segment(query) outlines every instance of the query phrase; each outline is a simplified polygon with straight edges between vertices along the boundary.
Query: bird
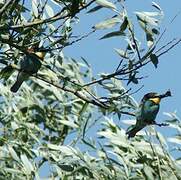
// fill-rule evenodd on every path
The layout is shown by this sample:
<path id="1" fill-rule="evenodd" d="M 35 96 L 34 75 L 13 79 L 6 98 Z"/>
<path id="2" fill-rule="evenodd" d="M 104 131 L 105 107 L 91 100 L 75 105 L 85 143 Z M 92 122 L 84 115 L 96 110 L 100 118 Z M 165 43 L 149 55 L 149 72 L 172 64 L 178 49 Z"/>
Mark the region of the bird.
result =
<path id="1" fill-rule="evenodd" d="M 135 112 L 136 120 L 136 124 L 128 128 L 127 132 L 125 133 L 128 135 L 128 139 L 134 137 L 138 131 L 139 131 L 148 125 L 156 125 L 160 126 L 164 126 L 168 125 L 164 123 L 160 123 L 160 124 L 155 121 L 157 115 L 159 111 L 161 99 L 165 98 L 166 97 L 171 96 L 171 92 L 169 89 L 167 92 L 163 94 L 159 94 L 155 92 L 152 92 L 145 94 L 141 101 L 141 102 L 136 113 Z"/>
<path id="2" fill-rule="evenodd" d="M 17 92 L 20 87 L 24 81 L 28 79 L 30 75 L 37 73 L 41 66 L 41 61 L 43 61 L 46 53 L 46 50 L 43 48 L 39 48 L 36 52 L 35 50 L 37 49 L 33 48 L 29 48 L 27 51 L 27 53 L 24 58 L 20 61 L 20 68 L 17 77 L 16 81 L 10 89 L 13 93 Z"/>

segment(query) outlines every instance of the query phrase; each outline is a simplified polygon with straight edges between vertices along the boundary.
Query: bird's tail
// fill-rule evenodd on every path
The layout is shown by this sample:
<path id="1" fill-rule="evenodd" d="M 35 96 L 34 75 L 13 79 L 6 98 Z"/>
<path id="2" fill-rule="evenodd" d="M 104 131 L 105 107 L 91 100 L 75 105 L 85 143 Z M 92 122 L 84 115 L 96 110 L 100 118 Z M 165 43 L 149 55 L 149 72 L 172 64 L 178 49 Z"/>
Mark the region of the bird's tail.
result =
<path id="1" fill-rule="evenodd" d="M 12 86 L 10 90 L 15 93 L 16 92 L 17 92 L 21 85 L 22 85 L 23 81 L 16 81 L 14 85 Z"/>
<path id="2" fill-rule="evenodd" d="M 15 91 L 16 93 L 24 81 L 25 79 L 26 81 L 27 75 L 28 74 L 21 72 L 20 72 L 17 77 L 17 79 L 13 86 L 12 86 L 10 90 L 15 93 Z"/>
<path id="3" fill-rule="evenodd" d="M 126 132 L 127 136 L 128 134 L 128 139 L 134 137 L 138 131 L 139 131 L 145 127 L 139 126 L 134 126 L 134 127 Z"/>

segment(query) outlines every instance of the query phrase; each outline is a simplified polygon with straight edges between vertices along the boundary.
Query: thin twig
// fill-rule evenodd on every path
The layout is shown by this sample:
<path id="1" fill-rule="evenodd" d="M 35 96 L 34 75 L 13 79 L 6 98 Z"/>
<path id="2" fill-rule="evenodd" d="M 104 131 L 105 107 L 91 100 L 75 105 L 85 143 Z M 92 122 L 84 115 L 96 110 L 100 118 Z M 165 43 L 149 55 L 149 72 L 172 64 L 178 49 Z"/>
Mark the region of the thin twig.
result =
<path id="1" fill-rule="evenodd" d="M 138 92 L 145 86 L 143 85 L 135 91 L 131 93 L 128 94 L 128 96 L 130 96 L 137 93 Z"/>
<path id="2" fill-rule="evenodd" d="M 68 46 L 74 45 L 73 44 L 78 42 L 85 38 L 86 38 L 96 31 L 95 29 L 91 31 L 77 39 L 69 43 L 65 43 L 67 44 L 61 46 L 57 48 L 50 48 L 46 51 L 52 51 L 57 50 L 62 51 L 62 49 Z"/>
<path id="3" fill-rule="evenodd" d="M 103 81 L 110 79 L 116 76 L 129 74 L 130 73 L 138 69 L 139 69 L 144 66 L 150 62 L 150 60 L 147 61 L 147 62 L 140 64 L 136 67 L 130 70 L 128 68 L 122 69 L 118 71 L 104 76 L 104 77 L 94 80 L 83 85 L 83 87 L 90 86 L 95 84 L 100 83 Z"/>
<path id="4" fill-rule="evenodd" d="M 124 59 L 121 59 L 117 67 L 115 72 L 117 72 L 119 69 Z"/>
<path id="5" fill-rule="evenodd" d="M 162 38 L 164 34 L 165 34 L 168 29 L 168 27 L 165 27 L 165 28 L 159 37 L 155 44 L 155 47 L 157 45 Z M 171 20 L 169 24 L 169 26 L 170 26 L 181 12 L 181 9 Z"/>
<path id="6" fill-rule="evenodd" d="M 161 53 L 156 56 L 159 57 L 165 54 L 166 53 L 167 53 L 177 45 L 181 42 L 181 39 L 180 39 L 171 46 L 167 49 Z"/>
<path id="7" fill-rule="evenodd" d="M 157 53 L 171 44 L 177 39 L 175 38 L 174 38 L 166 44 L 161 47 L 157 50 L 154 52 Z"/>

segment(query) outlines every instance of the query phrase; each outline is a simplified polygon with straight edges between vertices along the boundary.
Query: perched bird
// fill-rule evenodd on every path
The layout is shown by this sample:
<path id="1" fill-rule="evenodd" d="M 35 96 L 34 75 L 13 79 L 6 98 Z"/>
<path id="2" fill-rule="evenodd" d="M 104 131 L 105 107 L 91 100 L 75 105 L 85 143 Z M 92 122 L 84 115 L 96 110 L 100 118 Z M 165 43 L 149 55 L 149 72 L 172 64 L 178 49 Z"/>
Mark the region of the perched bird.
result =
<path id="1" fill-rule="evenodd" d="M 18 73 L 17 79 L 13 86 L 12 86 L 10 90 L 13 92 L 17 92 L 20 87 L 24 81 L 28 79 L 30 75 L 37 73 L 41 66 L 41 61 L 43 60 L 46 53 L 45 49 L 40 49 L 36 52 L 35 53 L 35 49 L 31 48 L 26 51 L 28 52 L 27 54 L 20 62 L 20 69 Z"/>
<path id="2" fill-rule="evenodd" d="M 127 135 L 128 133 L 128 138 L 133 137 L 135 136 L 137 132 L 144 128 L 145 126 L 150 125 L 154 125 L 163 126 L 168 125 L 163 123 L 160 124 L 156 123 L 155 118 L 156 120 L 157 113 L 158 113 L 161 99 L 166 97 L 171 96 L 171 93 L 169 89 L 165 94 L 158 95 L 160 94 L 153 92 L 145 94 L 141 101 L 140 106 L 139 104 L 138 110 L 136 113 L 136 124 L 130 127 L 126 133 Z"/>

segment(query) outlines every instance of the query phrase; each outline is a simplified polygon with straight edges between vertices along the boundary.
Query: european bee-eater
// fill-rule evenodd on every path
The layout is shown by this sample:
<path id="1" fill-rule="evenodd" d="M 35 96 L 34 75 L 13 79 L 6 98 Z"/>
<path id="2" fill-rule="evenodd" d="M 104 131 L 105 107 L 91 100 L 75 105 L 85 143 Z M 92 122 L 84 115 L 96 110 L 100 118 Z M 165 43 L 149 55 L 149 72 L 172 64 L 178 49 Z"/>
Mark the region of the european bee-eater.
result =
<path id="1" fill-rule="evenodd" d="M 135 115 L 136 115 L 136 124 L 131 127 L 131 129 L 129 128 L 127 129 L 129 130 L 125 133 L 128 134 L 128 138 L 133 137 L 135 136 L 137 132 L 144 128 L 145 126 L 150 125 L 154 125 L 163 126 L 167 124 L 162 123 L 160 124 L 156 123 L 155 119 L 156 119 L 157 114 L 159 110 L 160 104 L 161 99 L 166 97 L 171 96 L 171 92 L 169 91 L 168 91 L 164 94 L 159 95 L 158 93 L 153 92 L 145 94 L 141 101 L 140 106 L 139 104 L 138 110 Z"/>
<path id="2" fill-rule="evenodd" d="M 41 61 L 43 60 L 46 53 L 47 52 L 43 49 L 39 49 L 36 53 L 35 50 L 32 48 L 31 48 L 27 50 L 28 54 L 20 61 L 20 69 L 18 73 L 17 79 L 13 86 L 12 86 L 10 90 L 13 92 L 17 92 L 20 87 L 24 81 L 28 79 L 30 75 L 37 73 L 41 66 Z"/>

